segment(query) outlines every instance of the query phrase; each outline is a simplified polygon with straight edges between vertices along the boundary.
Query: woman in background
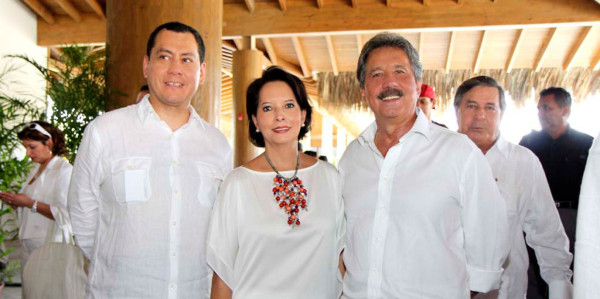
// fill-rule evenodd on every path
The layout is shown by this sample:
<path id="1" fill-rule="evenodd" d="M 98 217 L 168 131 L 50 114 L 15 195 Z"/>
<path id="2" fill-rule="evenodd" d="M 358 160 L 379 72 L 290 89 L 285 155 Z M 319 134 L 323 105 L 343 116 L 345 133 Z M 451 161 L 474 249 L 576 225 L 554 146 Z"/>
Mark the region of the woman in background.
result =
<path id="1" fill-rule="evenodd" d="M 211 298 L 338 298 L 341 291 L 341 277 L 344 271 L 341 254 L 345 244 L 345 223 L 343 203 L 341 196 L 341 178 L 334 166 L 302 153 L 298 149 L 298 141 L 309 131 L 312 111 L 303 83 L 294 76 L 277 67 L 270 67 L 264 71 L 262 77 L 250 84 L 247 91 L 247 110 L 251 143 L 265 149 L 264 153 L 231 172 L 222 185 L 212 215 L 207 252 L 207 261 L 214 271 Z"/>
<path id="2" fill-rule="evenodd" d="M 64 157 L 68 154 L 63 133 L 55 127 L 43 121 L 35 121 L 25 125 L 18 135 L 26 150 L 26 154 L 35 164 L 22 188 L 20 193 L 0 192 L 0 200 L 10 205 L 17 210 L 19 221 L 19 237 L 21 244 L 21 267 L 24 268 L 29 256 L 35 249 L 44 244 L 48 231 L 54 232 L 53 241 L 62 241 L 62 229 L 69 224 L 67 210 L 67 194 L 72 167 Z"/>

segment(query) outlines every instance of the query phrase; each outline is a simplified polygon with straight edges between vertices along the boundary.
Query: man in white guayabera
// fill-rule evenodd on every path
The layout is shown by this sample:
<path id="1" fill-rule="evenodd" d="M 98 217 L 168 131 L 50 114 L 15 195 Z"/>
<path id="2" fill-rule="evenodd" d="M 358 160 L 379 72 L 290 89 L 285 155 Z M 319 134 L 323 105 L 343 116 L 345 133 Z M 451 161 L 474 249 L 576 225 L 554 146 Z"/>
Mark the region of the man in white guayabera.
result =
<path id="1" fill-rule="evenodd" d="M 480 148 L 491 168 L 500 191 L 506 202 L 510 225 L 510 234 L 511 250 L 505 265 L 500 290 L 477 296 L 477 298 L 501 299 L 524 298 L 527 292 L 527 272 L 529 265 L 529 259 L 525 242 L 535 251 L 539 264 L 541 275 L 549 286 L 550 299 L 568 299 L 572 297 L 572 285 L 570 281 L 573 272 L 569 269 L 572 259 L 569 249 L 569 242 L 562 225 L 556 208 L 541 164 L 536 156 L 529 150 L 521 146 L 507 142 L 500 134 L 500 125 L 506 104 L 503 89 L 492 77 L 478 76 L 463 82 L 457 89 L 454 102 L 460 133 L 465 134 Z"/>
<path id="2" fill-rule="evenodd" d="M 76 240 L 84 253 L 91 261 L 86 298 L 208 298 L 211 272 L 206 264 L 205 243 L 211 210 L 222 178 L 232 167 L 232 150 L 222 133 L 201 118 L 189 104 L 205 75 L 204 45 L 200 35 L 194 28 L 172 21 L 157 27 L 148 39 L 147 52 L 143 60 L 143 70 L 150 92 L 139 103 L 104 114 L 88 125 L 75 162 L 68 198 L 68 203 Z"/>
<path id="3" fill-rule="evenodd" d="M 484 293 L 499 287 L 503 263 L 508 253 L 508 220 L 504 202 L 493 179 L 492 173 L 480 150 L 465 136 L 431 123 L 416 106 L 421 86 L 422 67 L 416 50 L 405 38 L 391 33 L 380 33 L 366 43 L 359 58 L 357 74 L 361 94 L 375 115 L 375 121 L 349 145 L 339 165 L 344 181 L 343 195 L 347 219 L 347 244 L 343 257 L 347 270 L 343 286 L 343 298 L 421 298 L 462 299 L 470 297 L 470 290 Z"/>

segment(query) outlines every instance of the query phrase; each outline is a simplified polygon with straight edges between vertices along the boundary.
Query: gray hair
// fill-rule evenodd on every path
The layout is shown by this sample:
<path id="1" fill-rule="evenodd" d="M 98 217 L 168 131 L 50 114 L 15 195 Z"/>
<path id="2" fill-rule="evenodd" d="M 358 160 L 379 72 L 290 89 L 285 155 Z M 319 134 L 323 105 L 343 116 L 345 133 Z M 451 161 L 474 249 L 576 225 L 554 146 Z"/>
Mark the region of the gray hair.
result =
<path id="1" fill-rule="evenodd" d="M 357 71 L 357 77 L 361 88 L 364 88 L 365 83 L 366 63 L 371 52 L 379 48 L 388 47 L 397 48 L 403 50 L 409 59 L 416 81 L 420 81 L 423 71 L 418 52 L 410 43 L 410 42 L 403 37 L 397 34 L 389 32 L 382 32 L 370 39 L 363 47 L 359 57 Z"/>
<path id="2" fill-rule="evenodd" d="M 504 112 L 506 106 L 504 90 L 502 86 L 500 86 L 496 80 L 490 77 L 486 76 L 478 76 L 469 79 L 463 82 L 458 88 L 455 95 L 454 100 L 454 106 L 457 112 L 460 106 L 463 96 L 469 91 L 475 87 L 480 86 L 494 87 L 498 89 L 499 95 L 500 109 Z"/>

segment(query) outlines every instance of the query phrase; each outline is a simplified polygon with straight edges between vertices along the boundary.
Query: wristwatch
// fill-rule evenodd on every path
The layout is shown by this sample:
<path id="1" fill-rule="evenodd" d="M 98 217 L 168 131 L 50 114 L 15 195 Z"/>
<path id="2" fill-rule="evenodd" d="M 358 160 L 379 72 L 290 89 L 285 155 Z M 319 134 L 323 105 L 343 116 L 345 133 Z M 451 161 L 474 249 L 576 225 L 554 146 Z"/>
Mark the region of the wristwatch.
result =
<path id="1" fill-rule="evenodd" d="M 36 199 L 33 204 L 31 210 L 32 213 L 37 213 L 37 206 L 38 202 Z"/>

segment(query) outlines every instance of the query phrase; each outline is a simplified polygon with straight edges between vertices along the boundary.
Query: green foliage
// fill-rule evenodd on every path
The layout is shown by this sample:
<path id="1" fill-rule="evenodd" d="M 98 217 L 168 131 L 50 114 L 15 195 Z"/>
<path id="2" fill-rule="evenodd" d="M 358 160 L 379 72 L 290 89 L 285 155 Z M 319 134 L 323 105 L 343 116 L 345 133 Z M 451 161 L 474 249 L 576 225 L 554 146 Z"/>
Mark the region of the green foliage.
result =
<path id="1" fill-rule="evenodd" d="M 47 95 L 53 100 L 52 111 L 49 122 L 62 130 L 65 135 L 67 145 L 70 155 L 69 160 L 73 162 L 86 125 L 100 114 L 105 111 L 107 91 L 105 81 L 105 71 L 104 66 L 105 56 L 104 52 L 94 52 L 91 47 L 73 46 L 65 46 L 62 50 L 57 68 L 52 70 L 39 64 L 25 55 L 14 55 L 9 57 L 21 59 L 36 68 L 47 82 Z"/>
<path id="2" fill-rule="evenodd" d="M 12 282 L 12 278 L 17 275 L 21 268 L 18 261 L 8 261 L 8 255 L 15 249 L 11 247 L 5 249 L 4 242 L 6 238 L 12 239 L 16 237 L 16 232 L 13 230 L 9 230 L 5 229 L 8 225 L 6 224 L 13 224 L 15 218 L 13 217 L 8 220 L 3 222 L 0 228 L 0 282 L 9 281 L 7 282 Z M 13 212 L 9 206 L 0 203 L 0 218 L 5 215 Z"/>

